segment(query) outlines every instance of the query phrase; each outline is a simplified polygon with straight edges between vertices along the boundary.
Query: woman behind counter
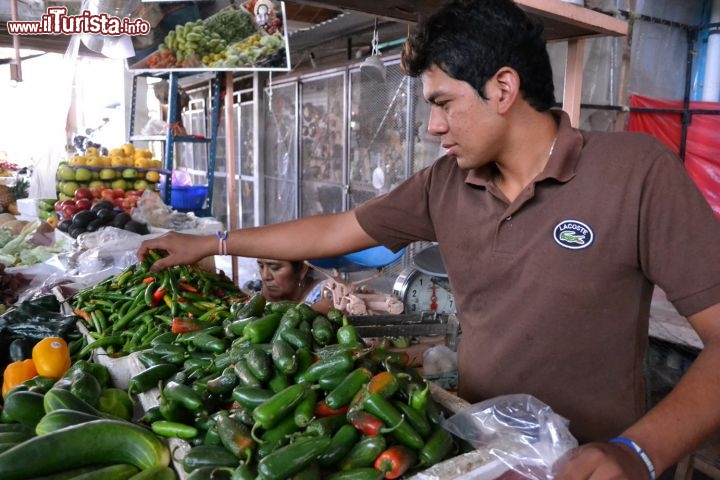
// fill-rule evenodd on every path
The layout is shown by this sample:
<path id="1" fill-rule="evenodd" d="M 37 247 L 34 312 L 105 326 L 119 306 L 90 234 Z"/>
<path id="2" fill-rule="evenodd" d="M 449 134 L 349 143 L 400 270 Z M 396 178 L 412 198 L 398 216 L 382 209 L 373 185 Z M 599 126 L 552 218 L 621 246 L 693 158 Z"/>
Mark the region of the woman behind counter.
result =
<path id="1" fill-rule="evenodd" d="M 314 277 L 312 269 L 303 261 L 289 261 L 258 258 L 257 262 L 260 278 L 262 282 L 261 292 L 268 302 L 286 300 L 306 303 L 318 312 L 326 314 L 331 305 L 331 301 L 322 297 L 323 287 L 328 280 Z"/>

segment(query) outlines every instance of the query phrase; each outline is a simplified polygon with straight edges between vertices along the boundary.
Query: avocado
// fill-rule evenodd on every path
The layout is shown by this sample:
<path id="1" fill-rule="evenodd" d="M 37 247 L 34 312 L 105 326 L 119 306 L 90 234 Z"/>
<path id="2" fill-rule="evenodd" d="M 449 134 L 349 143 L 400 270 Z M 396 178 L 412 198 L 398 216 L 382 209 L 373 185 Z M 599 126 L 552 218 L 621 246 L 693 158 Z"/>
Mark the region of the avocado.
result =
<path id="1" fill-rule="evenodd" d="M 147 225 L 144 223 L 133 220 L 130 220 L 125 224 L 124 229 L 125 230 L 142 235 L 148 234 L 149 232 Z"/>
<path id="2" fill-rule="evenodd" d="M 69 231 L 69 235 L 73 238 L 77 238 L 80 234 L 85 233 L 86 229 L 83 227 L 72 226 Z"/>
<path id="3" fill-rule="evenodd" d="M 73 215 L 72 220 L 72 227 L 79 227 L 83 228 L 87 226 L 90 222 L 96 219 L 96 216 L 94 212 L 88 210 L 84 210 L 78 212 Z"/>
<path id="4" fill-rule="evenodd" d="M 58 224 L 57 228 L 62 232 L 63 232 L 67 233 L 69 230 L 72 223 L 73 222 L 69 219 L 65 219 L 67 220 L 63 220 Z"/>
<path id="5" fill-rule="evenodd" d="M 126 212 L 118 212 L 111 223 L 112 226 L 117 228 L 124 229 L 126 223 L 128 223 L 131 219 L 131 215 Z"/>
<path id="6" fill-rule="evenodd" d="M 116 210 L 110 209 L 106 209 L 104 208 L 97 211 L 96 214 L 97 219 L 102 220 L 103 225 L 107 225 L 114 219 L 117 214 Z"/>
<path id="7" fill-rule="evenodd" d="M 86 231 L 88 232 L 92 232 L 96 231 L 101 227 L 105 225 L 103 219 L 97 218 L 88 223 L 86 227 Z"/>
<path id="8" fill-rule="evenodd" d="M 101 210 L 113 210 L 114 206 L 112 202 L 105 200 L 101 200 L 93 205 L 90 210 L 96 213 Z"/>

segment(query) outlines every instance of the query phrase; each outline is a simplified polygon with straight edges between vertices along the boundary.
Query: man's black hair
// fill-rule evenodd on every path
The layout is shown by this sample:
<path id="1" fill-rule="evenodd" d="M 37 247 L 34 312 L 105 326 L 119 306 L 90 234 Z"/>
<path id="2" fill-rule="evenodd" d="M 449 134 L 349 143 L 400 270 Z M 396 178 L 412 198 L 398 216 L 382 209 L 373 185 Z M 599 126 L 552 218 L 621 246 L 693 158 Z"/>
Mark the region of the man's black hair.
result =
<path id="1" fill-rule="evenodd" d="M 434 65 L 438 67 L 451 77 L 469 83 L 485 100 L 484 85 L 503 66 L 511 67 L 518 72 L 520 79 L 520 88 L 523 98 L 538 111 L 546 111 L 555 105 L 552 71 L 543 36 L 543 25 L 528 15 L 511 0 L 453 0 L 426 19 L 418 24 L 407 40 L 402 55 L 401 67 L 406 74 L 416 77 Z"/>

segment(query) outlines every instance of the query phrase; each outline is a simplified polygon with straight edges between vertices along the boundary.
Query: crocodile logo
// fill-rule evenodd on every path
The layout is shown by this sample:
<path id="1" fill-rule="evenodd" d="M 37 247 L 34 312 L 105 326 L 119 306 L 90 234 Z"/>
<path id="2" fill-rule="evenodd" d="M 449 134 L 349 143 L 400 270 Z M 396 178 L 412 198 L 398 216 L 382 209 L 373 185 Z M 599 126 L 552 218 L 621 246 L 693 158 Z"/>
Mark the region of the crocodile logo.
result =
<path id="1" fill-rule="evenodd" d="M 586 224 L 577 220 L 569 219 L 562 221 L 555 226 L 553 236 L 556 243 L 562 247 L 574 250 L 586 248 L 591 245 L 594 239 L 594 234 L 591 228 Z"/>

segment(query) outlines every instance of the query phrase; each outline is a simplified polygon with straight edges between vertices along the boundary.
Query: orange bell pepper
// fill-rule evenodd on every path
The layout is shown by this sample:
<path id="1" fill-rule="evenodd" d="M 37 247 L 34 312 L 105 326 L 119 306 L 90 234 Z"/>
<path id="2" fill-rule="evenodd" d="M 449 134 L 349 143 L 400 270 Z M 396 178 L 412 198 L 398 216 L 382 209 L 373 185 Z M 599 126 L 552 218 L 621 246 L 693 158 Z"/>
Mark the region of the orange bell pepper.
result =
<path id="1" fill-rule="evenodd" d="M 26 359 L 13 362 L 7 365 L 4 371 L 3 376 L 2 395 L 4 396 L 11 389 L 21 384 L 25 381 L 33 378 L 38 375 L 36 368 L 32 359 Z"/>
<path id="2" fill-rule="evenodd" d="M 68 370 L 71 364 L 71 359 L 67 343 L 62 337 L 46 337 L 38 342 L 33 348 L 32 353 L 32 358 L 39 375 L 46 377 L 58 379 Z"/>

